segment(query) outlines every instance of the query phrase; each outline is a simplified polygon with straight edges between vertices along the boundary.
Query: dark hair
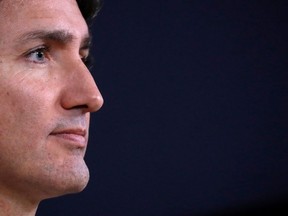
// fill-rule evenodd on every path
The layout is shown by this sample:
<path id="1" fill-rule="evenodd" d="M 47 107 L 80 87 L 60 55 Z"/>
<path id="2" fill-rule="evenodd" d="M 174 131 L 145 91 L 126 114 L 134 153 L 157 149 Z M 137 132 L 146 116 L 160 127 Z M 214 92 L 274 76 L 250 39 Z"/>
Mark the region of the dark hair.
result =
<path id="1" fill-rule="evenodd" d="M 80 10 L 83 16 L 87 23 L 90 23 L 92 20 L 97 14 L 101 8 L 102 4 L 102 1 L 100 0 L 76 0 Z"/>

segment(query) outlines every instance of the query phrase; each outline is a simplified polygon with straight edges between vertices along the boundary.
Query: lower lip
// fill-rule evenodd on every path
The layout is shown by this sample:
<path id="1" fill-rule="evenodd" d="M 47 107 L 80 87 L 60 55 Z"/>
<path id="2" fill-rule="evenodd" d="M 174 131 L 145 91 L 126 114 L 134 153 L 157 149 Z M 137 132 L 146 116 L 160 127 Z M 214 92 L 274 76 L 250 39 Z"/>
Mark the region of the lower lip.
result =
<path id="1" fill-rule="evenodd" d="M 57 134 L 53 134 L 51 135 L 57 138 L 63 139 L 64 140 L 70 144 L 75 145 L 78 147 L 80 147 L 84 148 L 86 145 L 86 138 L 84 136 L 76 134 L 64 133 L 61 133 Z"/>

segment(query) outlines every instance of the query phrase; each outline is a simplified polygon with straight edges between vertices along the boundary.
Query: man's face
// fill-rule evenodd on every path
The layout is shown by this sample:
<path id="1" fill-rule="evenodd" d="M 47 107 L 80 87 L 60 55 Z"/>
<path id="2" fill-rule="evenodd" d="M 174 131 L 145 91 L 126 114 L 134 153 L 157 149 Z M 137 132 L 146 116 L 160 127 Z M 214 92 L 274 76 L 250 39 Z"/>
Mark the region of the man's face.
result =
<path id="1" fill-rule="evenodd" d="M 29 1 L 17 0 L 1 0 L 0 5 L 0 189 L 2 194 L 16 192 L 29 193 L 30 198 L 46 198 L 68 193 L 81 191 L 87 184 L 89 177 L 89 172 L 83 159 L 87 145 L 89 121 L 89 113 L 96 111 L 102 106 L 103 100 L 90 74 L 82 60 L 88 55 L 89 36 L 88 29 L 75 0 L 33 0 Z"/>

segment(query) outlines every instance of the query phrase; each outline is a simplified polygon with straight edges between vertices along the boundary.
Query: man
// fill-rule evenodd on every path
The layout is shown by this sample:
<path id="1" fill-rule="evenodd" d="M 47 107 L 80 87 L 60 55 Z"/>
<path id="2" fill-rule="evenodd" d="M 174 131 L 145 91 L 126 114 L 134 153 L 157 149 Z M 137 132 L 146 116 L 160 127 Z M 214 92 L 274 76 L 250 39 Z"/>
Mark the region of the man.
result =
<path id="1" fill-rule="evenodd" d="M 89 180 L 89 172 L 83 159 L 87 144 L 90 113 L 98 110 L 103 105 L 103 100 L 92 77 L 85 64 L 89 54 L 89 46 L 90 40 L 88 28 L 83 15 L 88 19 L 94 11 L 90 4 L 99 7 L 99 1 L 53 0 L 0 0 L 0 216 L 28 216 L 35 215 L 39 202 L 45 199 L 83 190 Z"/>

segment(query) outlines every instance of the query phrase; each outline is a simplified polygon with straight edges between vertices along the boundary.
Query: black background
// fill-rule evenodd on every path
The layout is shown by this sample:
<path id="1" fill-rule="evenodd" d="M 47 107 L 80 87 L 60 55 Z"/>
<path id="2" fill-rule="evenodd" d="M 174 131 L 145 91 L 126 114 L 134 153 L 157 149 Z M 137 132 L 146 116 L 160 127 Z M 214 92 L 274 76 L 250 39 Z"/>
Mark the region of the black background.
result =
<path id="1" fill-rule="evenodd" d="M 272 213 L 282 207 L 287 215 L 288 198 L 288 108 L 287 104 L 288 96 L 287 52 L 288 38 L 287 30 L 288 9 L 286 1 L 204 0 L 157 0 L 153 1 L 137 0 L 106 0 L 102 10 L 93 26 L 94 42 L 93 50 L 95 62 L 92 72 L 105 100 L 103 108 L 98 113 L 93 114 L 90 132 L 90 139 L 86 160 L 91 172 L 91 178 L 88 186 L 82 193 L 44 201 L 39 207 L 38 215 L 132 216 L 182 216 L 243 215 L 267 212 Z"/>

